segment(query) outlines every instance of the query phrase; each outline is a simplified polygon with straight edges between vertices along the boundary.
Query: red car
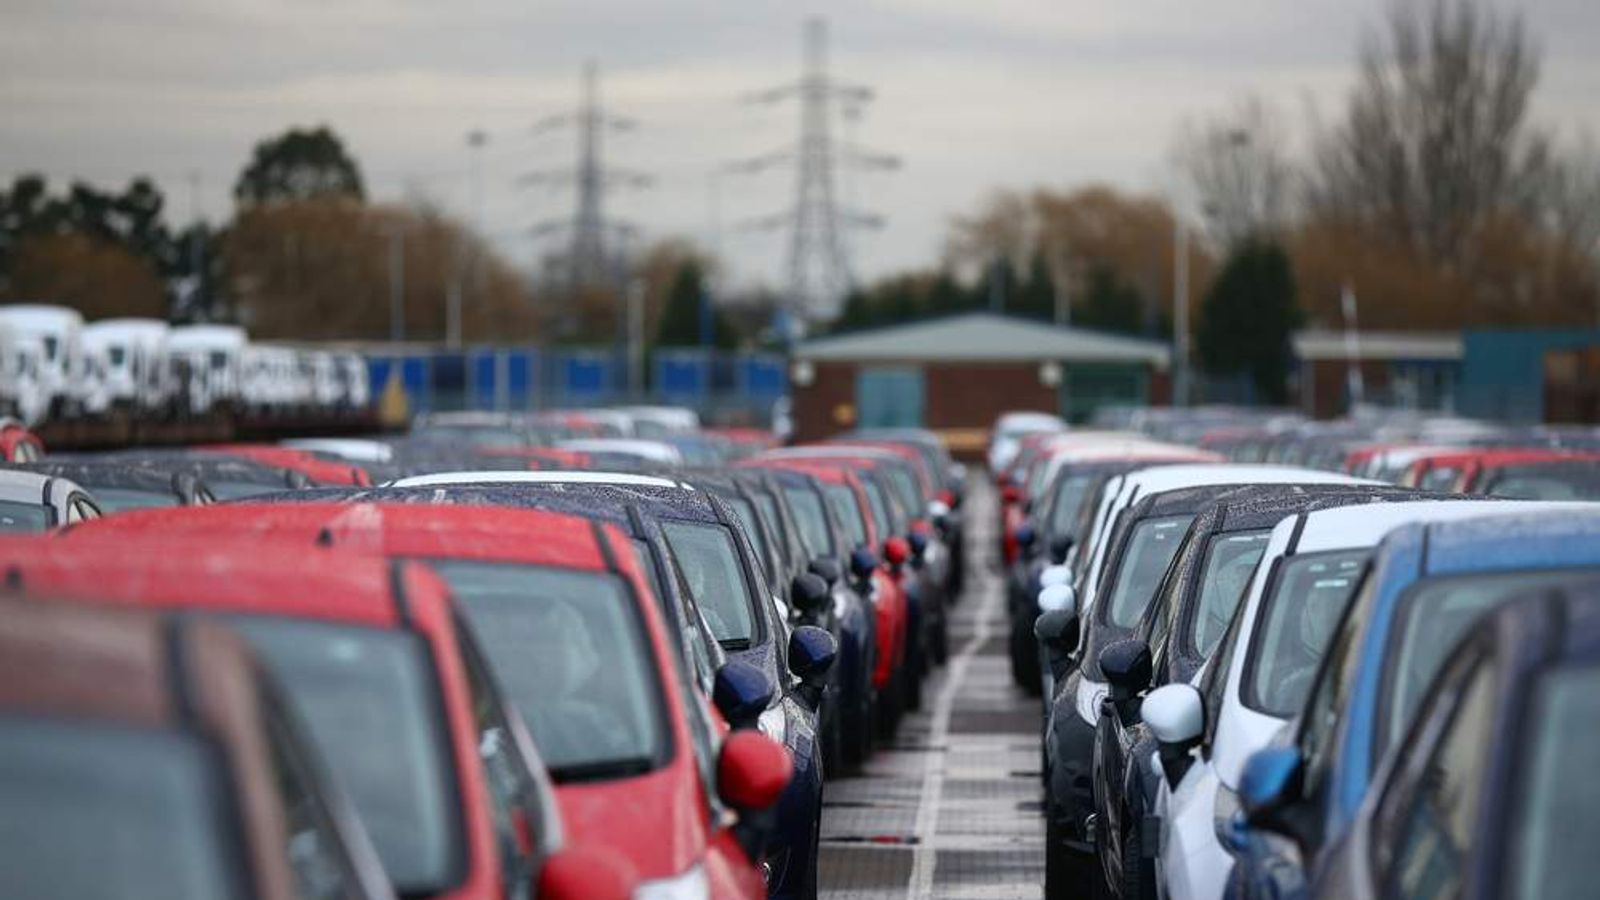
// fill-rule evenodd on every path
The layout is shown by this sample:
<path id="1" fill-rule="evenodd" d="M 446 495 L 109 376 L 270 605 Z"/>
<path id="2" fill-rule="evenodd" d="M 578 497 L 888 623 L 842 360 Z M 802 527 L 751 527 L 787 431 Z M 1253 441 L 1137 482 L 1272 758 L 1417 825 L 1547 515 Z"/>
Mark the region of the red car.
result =
<path id="1" fill-rule="evenodd" d="M 225 620 L 248 641 L 283 687 L 320 753 L 349 793 L 396 890 L 403 896 L 472 900 L 524 896 L 536 886 L 541 898 L 626 897 L 633 882 L 625 862 L 583 847 L 560 851 L 561 817 L 537 756 L 514 713 L 509 715 L 469 638 L 459 629 L 445 583 L 424 565 L 270 541 L 162 534 L 162 516 L 105 529 L 78 528 L 63 537 L 0 540 L 0 568 L 30 596 L 167 609 L 202 610 Z M 588 872 L 583 884 L 573 884 L 573 871 Z"/>
<path id="2" fill-rule="evenodd" d="M 354 503 L 253 505 L 147 512 L 134 527 L 201 535 L 221 532 L 381 555 L 399 561 L 423 561 L 445 581 L 510 701 L 526 722 L 554 781 L 567 833 L 579 846 L 604 847 L 627 859 L 644 892 L 704 886 L 716 898 L 762 898 L 767 890 L 758 863 L 763 830 L 755 813 L 774 804 L 788 780 L 792 764 L 782 746 L 754 733 L 736 733 L 715 750 L 721 735 L 681 664 L 629 540 L 613 528 L 559 513 L 501 507 Z M 718 677 L 718 694 L 740 689 L 736 665 Z M 740 825 L 726 825 L 727 808 L 746 814 Z M 770 696 L 747 698 L 764 709 Z M 649 823 L 649 827 L 619 827 L 619 823 Z"/>
<path id="3" fill-rule="evenodd" d="M 877 719 L 881 735 L 891 736 L 905 707 L 916 687 L 907 666 L 910 609 L 896 569 L 909 558 L 909 548 L 904 539 L 881 536 L 871 513 L 868 496 L 859 477 L 846 465 L 827 459 L 761 458 L 749 464 L 754 466 L 787 469 L 812 475 L 821 481 L 825 496 L 857 549 L 849 563 L 854 578 L 869 583 L 867 594 L 875 613 L 876 654 L 872 681 L 877 694 Z"/>
<path id="4" fill-rule="evenodd" d="M 371 486 L 372 481 L 366 470 L 354 465 L 320 458 L 309 452 L 275 445 L 245 444 L 219 444 L 202 446 L 196 449 L 253 461 L 266 465 L 300 472 L 316 484 L 334 486 Z"/>
<path id="5" fill-rule="evenodd" d="M 39 898 L 146 897 L 193 900 L 228 897 L 264 900 L 334 896 L 356 900 L 392 900 L 394 893 L 356 816 L 300 730 L 238 636 L 217 623 L 182 620 L 136 611 L 7 599 L 0 602 L 0 797 L 0 832 L 10 836 L 4 848 L 6 896 Z"/>
<path id="6" fill-rule="evenodd" d="M 1600 454 L 1547 448 L 1480 448 L 1428 454 L 1412 462 L 1401 479 L 1402 486 L 1477 494 L 1477 484 L 1486 470 L 1518 465 L 1558 462 L 1600 460 Z"/>
<path id="7" fill-rule="evenodd" d="M 20 421 L 6 417 L 0 417 L 0 462 L 20 463 L 38 461 L 45 456 L 45 448 L 43 442 Z"/>

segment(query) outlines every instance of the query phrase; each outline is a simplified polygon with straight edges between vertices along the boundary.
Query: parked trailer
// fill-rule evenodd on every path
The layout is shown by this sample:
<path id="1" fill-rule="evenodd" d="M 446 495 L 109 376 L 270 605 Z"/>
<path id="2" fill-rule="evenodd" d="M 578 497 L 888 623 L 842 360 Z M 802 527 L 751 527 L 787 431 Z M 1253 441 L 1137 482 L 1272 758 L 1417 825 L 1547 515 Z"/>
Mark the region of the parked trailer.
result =
<path id="1" fill-rule="evenodd" d="M 21 334 L 11 323 L 0 320 L 0 416 L 10 415 L 28 425 L 35 425 L 42 421 L 48 411 L 49 397 L 42 382 L 43 344 L 38 338 Z"/>
<path id="2" fill-rule="evenodd" d="M 103 398 L 100 402 L 112 412 L 159 416 L 169 412 L 175 391 L 173 373 L 168 361 L 168 342 L 172 327 L 164 321 L 146 318 L 117 318 L 92 322 L 83 327 L 84 353 L 91 359 L 99 384 L 96 388 Z"/>

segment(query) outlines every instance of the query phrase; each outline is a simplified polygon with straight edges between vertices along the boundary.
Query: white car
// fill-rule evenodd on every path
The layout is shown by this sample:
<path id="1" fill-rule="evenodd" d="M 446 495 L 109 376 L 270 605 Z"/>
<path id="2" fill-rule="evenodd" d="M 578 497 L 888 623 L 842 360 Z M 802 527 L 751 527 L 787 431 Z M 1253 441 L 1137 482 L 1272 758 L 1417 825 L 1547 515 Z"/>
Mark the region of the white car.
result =
<path id="1" fill-rule="evenodd" d="M 612 410 L 628 417 L 631 425 L 629 433 L 641 438 L 655 438 L 674 434 L 698 432 L 702 426 L 697 413 L 688 408 L 668 406 L 629 406 L 617 407 Z"/>
<path id="2" fill-rule="evenodd" d="M 27 425 L 37 424 L 47 416 L 50 397 L 43 383 L 43 344 L 37 337 L 21 334 L 8 322 L 0 321 L 0 415 L 11 414 Z"/>
<path id="3" fill-rule="evenodd" d="M 1036 412 L 1010 412 L 1001 415 L 993 427 L 987 460 L 991 472 L 999 473 L 1009 465 L 1019 449 L 1021 437 L 1030 433 L 1066 431 L 1067 425 L 1058 415 Z"/>
<path id="4" fill-rule="evenodd" d="M 646 475 L 597 471 L 504 471 L 484 470 L 434 473 L 397 479 L 383 486 L 405 488 L 460 485 L 523 484 L 594 484 L 624 486 L 675 488 L 693 490 L 692 485 L 671 479 Z"/>
<path id="5" fill-rule="evenodd" d="M 641 439 L 596 438 L 592 439 L 576 439 L 561 441 L 555 445 L 559 449 L 587 453 L 624 455 L 649 462 L 680 466 L 684 461 L 680 451 L 670 444 L 660 441 Z"/>
<path id="6" fill-rule="evenodd" d="M 78 312 L 67 307 L 41 304 L 14 304 L 0 307 L 0 323 L 5 323 L 16 337 L 38 339 L 42 349 L 39 373 L 39 383 L 49 416 L 75 415 L 81 409 L 87 371 L 81 340 L 83 318 Z"/>
<path id="7" fill-rule="evenodd" d="M 22 470 L 0 469 L 0 533 L 39 533 L 57 527 L 101 517 L 101 510 L 88 491 L 68 479 Z"/>
<path id="8" fill-rule="evenodd" d="M 1299 710 L 1331 635 L 1373 549 L 1391 529 L 1413 522 L 1434 522 L 1580 506 L 1576 504 L 1489 501 L 1461 499 L 1368 504 L 1315 511 L 1287 518 L 1274 528 L 1228 635 L 1193 684 L 1167 685 L 1149 694 L 1146 721 L 1165 747 L 1150 764 L 1161 766 L 1163 757 L 1189 760 L 1172 766 L 1177 786 L 1163 777 L 1154 809 L 1161 828 L 1156 880 L 1168 896 L 1190 900 L 1221 898 L 1234 861 L 1218 836 L 1227 831 L 1238 808 L 1237 791 L 1246 758 L 1264 747 Z"/>

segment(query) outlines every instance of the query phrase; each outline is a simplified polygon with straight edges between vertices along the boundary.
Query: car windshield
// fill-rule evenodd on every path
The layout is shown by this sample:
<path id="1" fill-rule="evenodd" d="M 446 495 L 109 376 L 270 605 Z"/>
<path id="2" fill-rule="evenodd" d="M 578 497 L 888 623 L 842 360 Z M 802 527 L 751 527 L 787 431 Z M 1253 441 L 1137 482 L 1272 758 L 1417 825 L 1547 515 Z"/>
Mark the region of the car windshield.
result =
<path id="1" fill-rule="evenodd" d="M 1191 514 L 1146 519 L 1134 527 L 1116 575 L 1110 601 L 1105 607 L 1108 623 L 1125 628 L 1132 628 L 1144 613 L 1194 517 Z"/>
<path id="2" fill-rule="evenodd" d="M 1600 832 L 1600 781 L 1592 777 L 1595 747 L 1600 746 L 1600 667 L 1591 666 L 1554 671 L 1542 679 L 1529 721 L 1530 763 L 1523 771 L 1524 788 L 1516 793 L 1520 806 L 1512 830 L 1515 895 L 1530 900 L 1537 898 L 1590 896 L 1600 879 L 1600 858 L 1593 852 L 1594 836 Z"/>
<path id="3" fill-rule="evenodd" d="M 832 551 L 828 522 L 821 498 L 811 489 L 799 487 L 785 487 L 783 493 L 793 514 L 803 541 L 812 555 L 828 553 Z"/>
<path id="4" fill-rule="evenodd" d="M 824 487 L 827 498 L 834 511 L 836 518 L 840 520 L 853 547 L 858 547 L 867 543 L 867 536 L 864 521 L 857 497 L 848 484 L 829 484 Z"/>
<path id="5" fill-rule="evenodd" d="M 1428 685 L 1461 635 L 1485 614 L 1524 592 L 1571 579 L 1574 571 L 1547 570 L 1441 577 L 1420 582 L 1401 604 L 1390 640 L 1384 683 L 1386 687 L 1375 750 L 1379 757 L 1403 734 Z"/>
<path id="6" fill-rule="evenodd" d="M 925 504 L 914 473 L 905 467 L 899 465 L 887 467 L 889 479 L 900 503 L 908 513 L 914 514 L 922 509 Z"/>
<path id="7" fill-rule="evenodd" d="M 1054 535 L 1064 535 L 1072 533 L 1079 516 L 1080 511 L 1094 482 L 1093 477 L 1085 475 L 1072 475 L 1061 479 L 1051 503 L 1050 524 L 1050 533 Z"/>
<path id="8" fill-rule="evenodd" d="M 1600 467 L 1590 466 L 1546 465 L 1504 467 L 1485 492 L 1490 496 L 1519 499 L 1560 501 L 1600 501 Z"/>
<path id="9" fill-rule="evenodd" d="M 885 498 L 882 491 L 877 483 L 870 479 L 863 479 L 862 483 L 876 531 L 881 535 L 886 536 L 893 533 L 892 523 Z"/>
<path id="10" fill-rule="evenodd" d="M 660 713 L 658 674 L 637 609 L 617 575 L 468 560 L 435 560 L 431 564 L 447 582 L 512 703 L 522 716 L 556 781 L 610 779 L 647 772 L 665 760 L 666 732 Z"/>
<path id="11" fill-rule="evenodd" d="M 776 498 L 764 491 L 755 491 L 754 495 L 759 514 L 772 532 L 775 538 L 779 537 L 783 526 L 780 512 L 778 508 Z"/>
<path id="12" fill-rule="evenodd" d="M 1249 583 L 1270 538 L 1270 529 L 1215 536 L 1208 548 L 1198 600 L 1193 616 L 1193 649 L 1203 658 L 1208 658 L 1225 631 Z"/>
<path id="13" fill-rule="evenodd" d="M 1362 549 L 1291 557 L 1281 565 L 1273 586 L 1257 614 L 1258 627 L 1244 666 L 1243 702 L 1254 710 L 1285 719 L 1300 712 L 1328 643 L 1358 582 L 1369 551 Z"/>
<path id="14" fill-rule="evenodd" d="M 449 886 L 456 877 L 461 851 L 454 773 L 437 685 L 426 646 L 419 636 L 408 632 L 306 620 L 243 616 L 231 619 L 287 690 L 292 705 L 307 725 L 314 745 L 349 792 L 392 882 L 402 894 L 433 892 Z"/>
<path id="15" fill-rule="evenodd" d="M 179 734 L 98 723 L 7 716 L 0 723 L 0 851 L 6 896 L 45 900 L 110 900 L 132 896 L 184 900 L 242 897 L 235 875 L 235 861 L 221 842 L 229 830 L 221 815 L 223 775 L 214 770 L 213 758 L 195 738 Z"/>
<path id="16" fill-rule="evenodd" d="M 235 481 L 213 481 L 207 480 L 206 485 L 218 500 L 234 500 L 280 492 L 287 489 L 287 482 L 275 484 Z"/>
<path id="17" fill-rule="evenodd" d="M 1421 477 L 1418 487 L 1426 490 L 1443 491 L 1450 491 L 1461 471 L 1457 468 L 1451 467 L 1435 467 L 1427 470 Z"/>
<path id="18" fill-rule="evenodd" d="M 0 533 L 29 533 L 47 531 L 51 525 L 49 508 L 39 504 L 30 504 L 0 501 Z"/>
<path id="19" fill-rule="evenodd" d="M 177 497 L 170 492 L 161 492 L 122 488 L 94 487 L 90 487 L 97 504 L 106 512 L 117 512 L 135 509 L 173 507 L 178 505 Z"/>
<path id="20" fill-rule="evenodd" d="M 731 531 L 721 525 L 668 519 L 662 523 L 662 529 L 687 581 L 692 595 L 717 640 L 727 646 L 748 646 L 755 636 L 754 621 L 749 600 L 750 594 Z"/>

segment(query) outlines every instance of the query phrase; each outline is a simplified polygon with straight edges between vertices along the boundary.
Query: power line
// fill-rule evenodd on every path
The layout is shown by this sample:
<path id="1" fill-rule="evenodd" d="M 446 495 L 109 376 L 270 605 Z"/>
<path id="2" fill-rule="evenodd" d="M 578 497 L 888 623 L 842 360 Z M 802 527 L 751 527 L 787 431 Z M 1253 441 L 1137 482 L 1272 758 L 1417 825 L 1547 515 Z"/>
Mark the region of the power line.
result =
<path id="1" fill-rule="evenodd" d="M 755 103 L 771 103 L 798 98 L 800 107 L 800 135 L 795 145 L 727 165 L 729 172 L 751 174 L 790 164 L 796 169 L 796 193 L 792 209 L 749 221 L 751 228 L 789 228 L 788 312 L 807 320 L 828 319 L 837 315 L 853 281 L 846 232 L 853 227 L 880 227 L 883 219 L 871 213 L 842 209 L 836 196 L 835 172 L 845 167 L 884 170 L 897 168 L 901 162 L 894 156 L 870 152 L 852 143 L 841 144 L 833 139 L 831 128 L 836 103 L 854 113 L 874 98 L 871 88 L 835 81 L 827 71 L 825 21 L 816 17 L 805 22 L 803 67 L 800 81 L 757 92 L 748 99 Z"/>

